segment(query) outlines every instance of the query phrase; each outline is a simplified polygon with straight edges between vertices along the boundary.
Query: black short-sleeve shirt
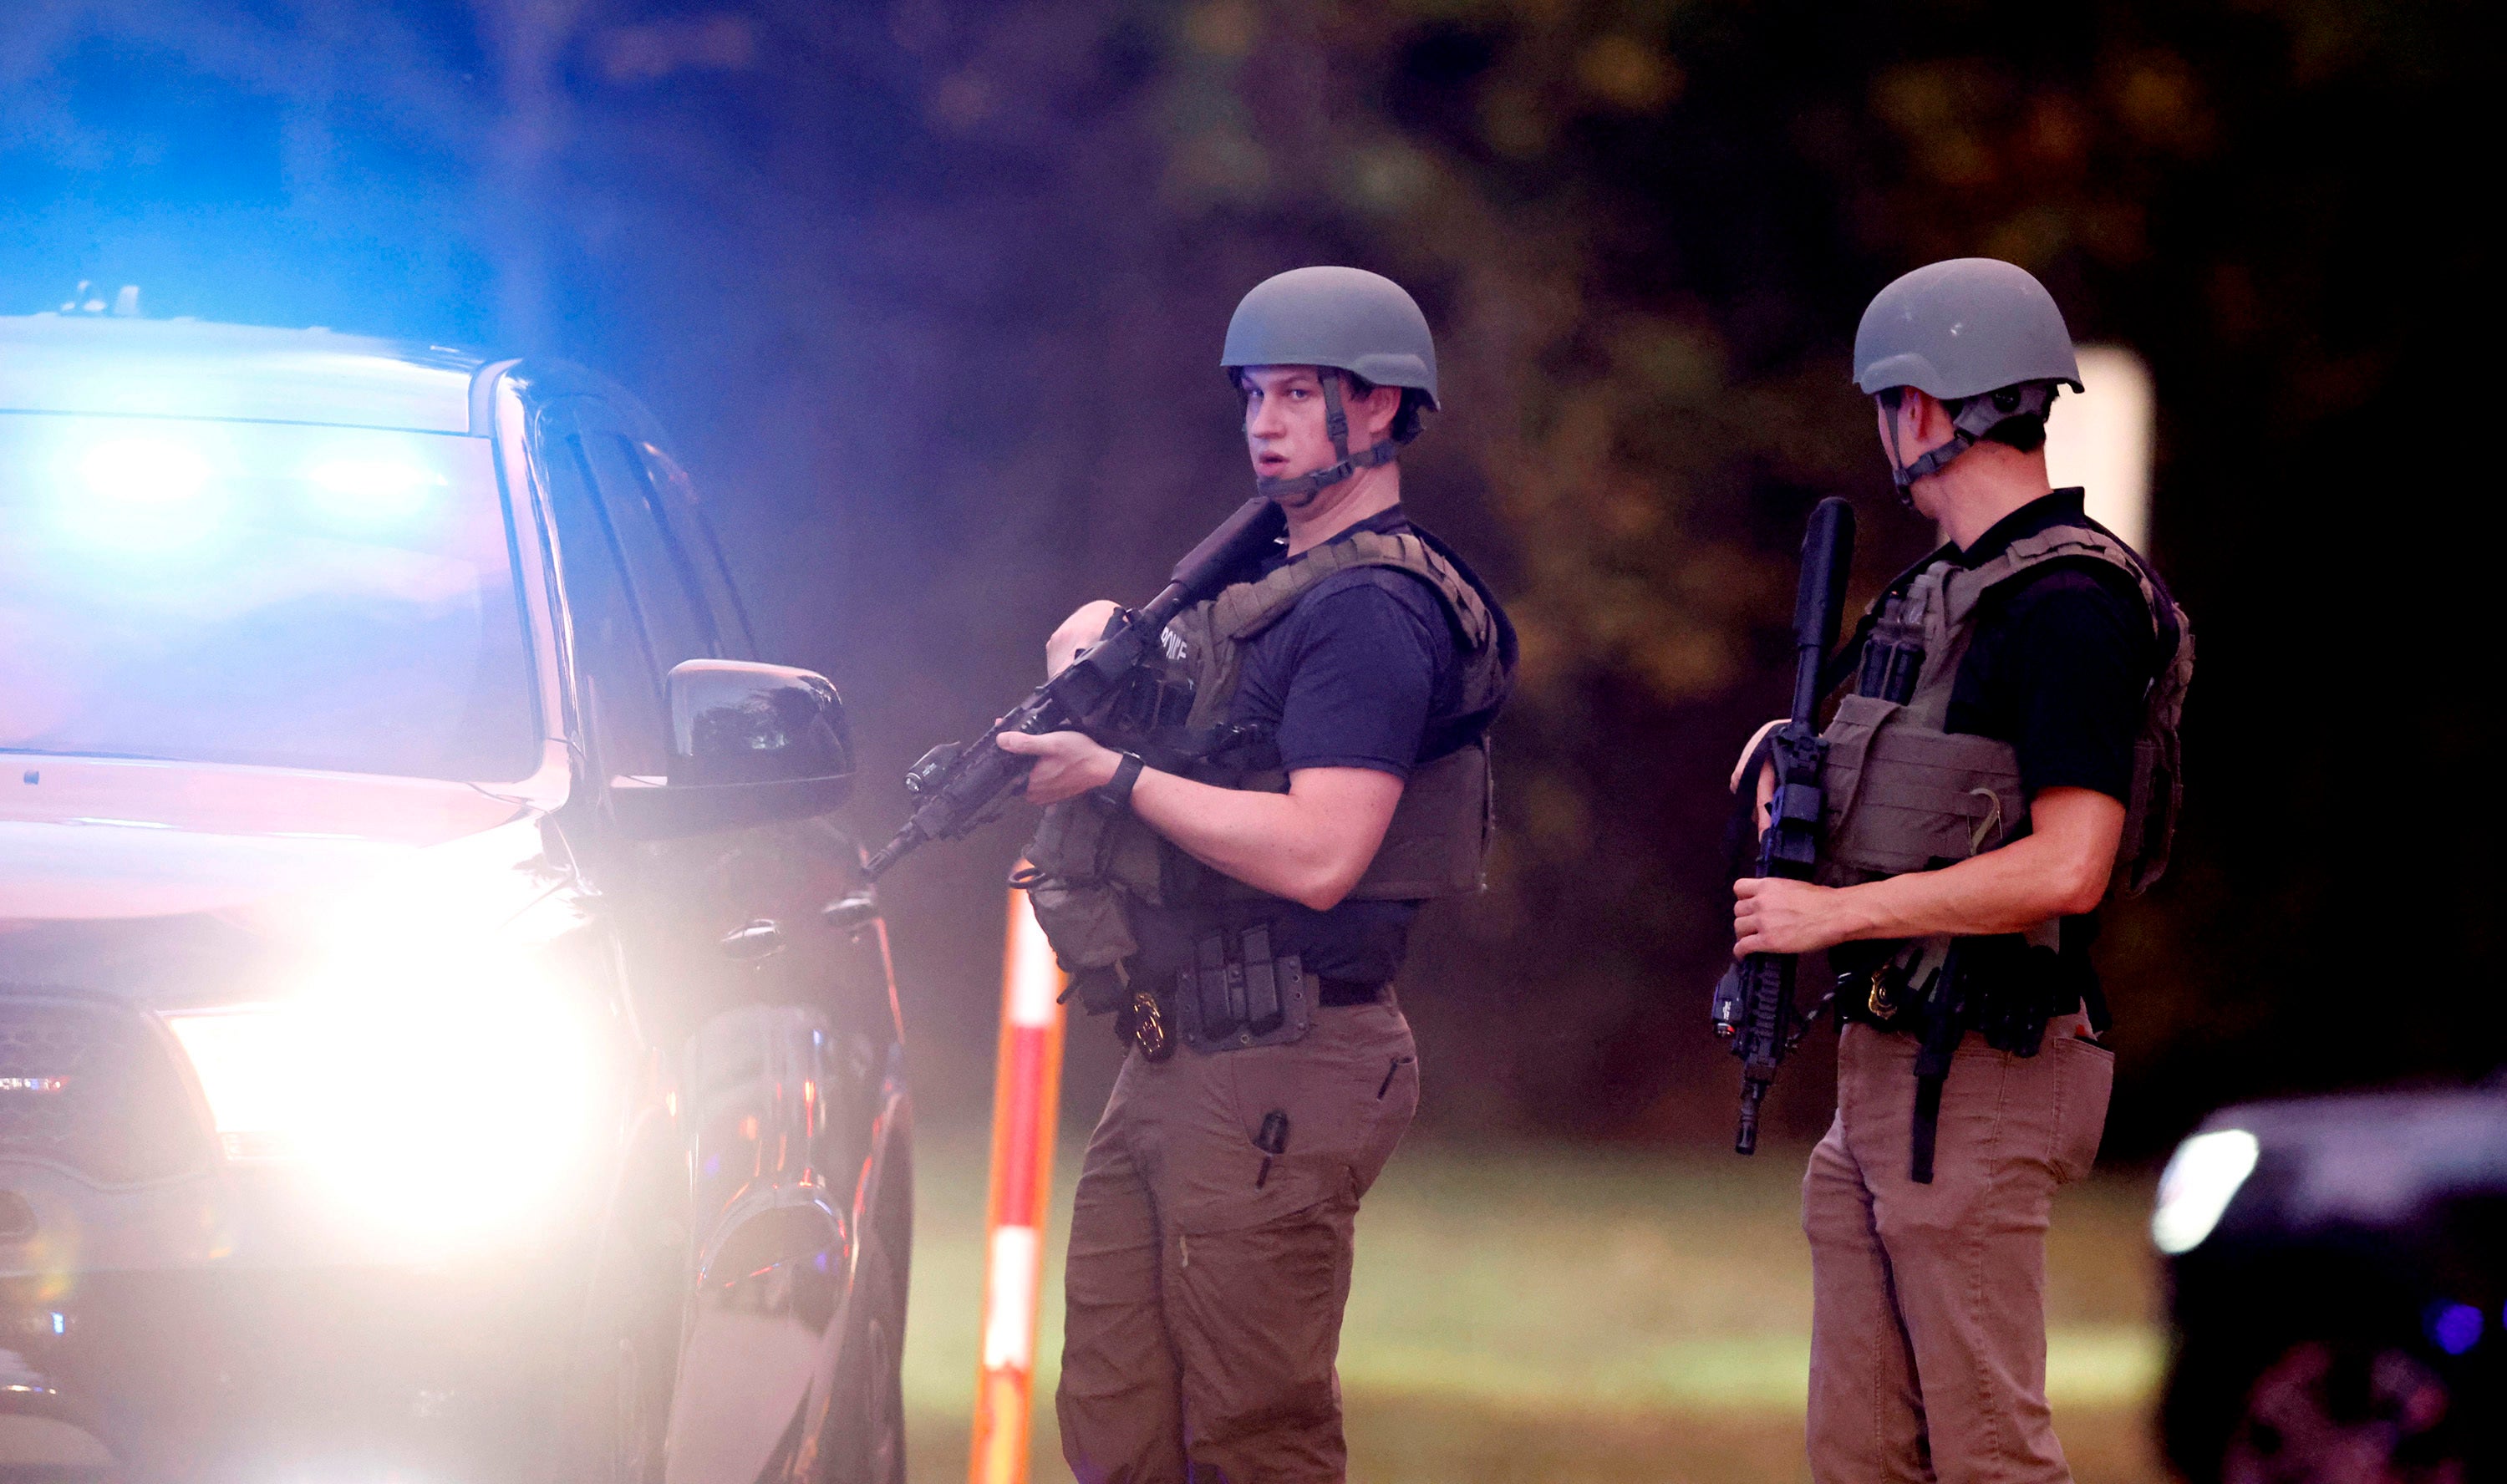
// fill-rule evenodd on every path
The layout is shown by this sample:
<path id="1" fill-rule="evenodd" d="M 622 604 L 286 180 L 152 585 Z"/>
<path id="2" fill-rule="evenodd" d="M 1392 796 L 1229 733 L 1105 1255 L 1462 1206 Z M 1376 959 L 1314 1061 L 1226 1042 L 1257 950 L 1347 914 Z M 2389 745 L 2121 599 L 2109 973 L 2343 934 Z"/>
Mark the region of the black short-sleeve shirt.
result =
<path id="1" fill-rule="evenodd" d="M 2050 562 L 2028 570 L 1989 593 L 1977 613 L 1975 633 L 1953 684 L 1944 724 L 1949 731 L 1987 736 L 2011 743 L 2017 755 L 2023 789 L 2031 797 L 2049 787 L 2085 787 L 2126 802 L 2147 694 L 2161 661 L 2150 610 L 2133 579 L 2107 562 L 2091 558 Z M 1972 569 L 1999 556 L 2015 541 L 2055 526 L 2085 523 L 2080 489 L 2055 490 L 2013 512 L 1952 560 Z"/>
<path id="2" fill-rule="evenodd" d="M 1456 720 L 1463 676 L 1460 646 L 1443 599 L 1426 581 L 1397 568 L 1363 567 L 1336 573 L 1305 592 L 1287 615 L 1247 643 L 1229 721 L 1273 727 L 1286 770 L 1354 766 L 1406 778 L 1417 764 L 1432 757 L 1441 727 Z M 1299 954 L 1309 974 L 1369 982 L 1390 981 L 1400 966 L 1417 903 L 1351 900 L 1320 913 L 1288 901 L 1263 903 L 1260 915 L 1272 924 L 1275 952 Z M 1395 534 L 1411 529 L 1399 506 L 1356 524 L 1336 541 L 1359 529 Z M 1275 557 L 1254 575 L 1265 575 L 1290 559 Z"/>

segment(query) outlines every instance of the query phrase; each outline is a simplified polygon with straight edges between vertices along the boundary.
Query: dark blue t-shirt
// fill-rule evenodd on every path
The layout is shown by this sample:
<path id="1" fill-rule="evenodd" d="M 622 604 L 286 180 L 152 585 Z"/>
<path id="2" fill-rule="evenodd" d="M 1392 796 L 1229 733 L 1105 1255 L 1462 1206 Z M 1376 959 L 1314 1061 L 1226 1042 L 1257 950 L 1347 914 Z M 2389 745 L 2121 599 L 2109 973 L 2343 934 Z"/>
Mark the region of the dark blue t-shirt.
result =
<path id="1" fill-rule="evenodd" d="M 1463 675 L 1459 643 L 1443 600 L 1425 580 L 1396 568 L 1364 567 L 1337 573 L 1306 591 L 1289 613 L 1247 644 L 1229 721 L 1273 727 L 1285 769 L 1357 766 L 1407 778 L 1415 765 L 1433 756 L 1430 742 L 1442 724 L 1456 721 Z M 1399 969 L 1418 903 L 1346 900 L 1325 913 L 1285 902 L 1262 904 L 1262 916 L 1272 923 L 1275 952 L 1298 954 L 1312 975 L 1374 982 L 1391 980 Z M 1350 528 L 1397 534 L 1410 528 L 1398 505 Z M 1276 557 L 1263 564 L 1263 575 L 1287 562 Z"/>

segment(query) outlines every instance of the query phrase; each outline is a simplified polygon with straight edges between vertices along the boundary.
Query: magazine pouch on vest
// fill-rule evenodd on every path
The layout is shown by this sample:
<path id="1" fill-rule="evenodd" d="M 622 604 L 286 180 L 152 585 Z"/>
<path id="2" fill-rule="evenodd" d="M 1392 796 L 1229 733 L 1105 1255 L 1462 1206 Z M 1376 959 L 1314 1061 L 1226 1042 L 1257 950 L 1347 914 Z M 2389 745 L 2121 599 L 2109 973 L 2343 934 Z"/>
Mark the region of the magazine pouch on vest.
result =
<path id="1" fill-rule="evenodd" d="M 1067 993 L 1094 1016 L 1123 1009 L 1130 1001 L 1128 962 L 1140 950 L 1118 887 L 1114 855 L 1123 850 L 1150 851 L 1113 807 L 1093 796 L 1083 795 L 1047 809 L 1026 851 L 1026 864 L 1011 877 L 1011 885 L 1028 891 L 1033 911 L 1070 983 Z"/>
<path id="2" fill-rule="evenodd" d="M 2193 640 L 2185 615 L 2142 559 L 2101 526 L 2060 525 L 2021 539 L 1973 570 L 1937 558 L 1889 587 L 1871 617 L 1855 693 L 1842 698 L 1827 731 L 1826 835 L 1818 881 L 1837 887 L 1951 865 L 2025 836 L 2030 821 L 2016 750 L 2000 740 L 1944 730 L 1950 695 L 1986 597 L 2030 569 L 2055 561 L 2104 561 L 2132 577 L 2151 615 L 2161 665 L 2146 698 L 2126 825 L 2111 889 L 2137 893 L 2164 871 L 2182 793 L 2178 726 L 2193 666 Z M 1920 1036 L 1913 1176 L 1929 1182 L 1933 1126 L 1952 1052 L 1967 1030 L 1980 1031 L 1997 1049 L 2034 1056 L 2048 1022 L 2089 999 L 2094 1024 L 2104 1030 L 2104 1004 L 2060 952 L 2060 923 L 2050 919 L 2010 935 L 1967 941 L 1941 937 L 1846 947 L 1835 953 L 1839 1015 Z"/>
<path id="3" fill-rule="evenodd" d="M 1432 537 L 1360 530 L 1311 550 L 1260 579 L 1231 586 L 1170 623 L 1163 654 L 1152 659 L 1158 724 L 1091 727 L 1101 741 L 1141 752 L 1149 766 L 1222 787 L 1283 792 L 1290 786 L 1276 745 L 1268 735 L 1227 725 L 1247 644 L 1289 614 L 1300 597 L 1324 578 L 1357 567 L 1390 567 L 1419 577 L 1442 599 L 1463 668 L 1462 701 L 1448 749 L 1414 767 L 1378 851 L 1349 896 L 1359 900 L 1422 900 L 1479 891 L 1495 814 L 1486 729 L 1510 685 L 1512 653 L 1489 600 Z M 1178 999 L 1186 1044 L 1213 1051 L 1295 1037 L 1310 1021 L 1312 983 L 1291 959 L 1268 959 L 1245 949 L 1244 906 L 1275 899 L 1196 862 L 1125 811 L 1086 795 L 1046 809 L 1021 875 L 1041 925 L 1083 1004 L 1096 1013 L 1124 1007 L 1137 987 L 1167 993 L 1168 985 L 1134 986 L 1131 971 L 1141 947 L 1132 913 L 1177 913 L 1194 918 L 1196 944 L 1219 937 L 1221 964 L 1235 962 L 1256 997 L 1268 993 L 1254 959 L 1268 961 L 1284 1006 L 1293 1006 L 1273 1031 L 1246 1031 L 1255 1020 L 1215 1016 L 1199 1024 L 1227 1031 L 1195 1031 L 1190 995 Z M 1189 698 L 1180 720 L 1176 698 Z"/>
<path id="4" fill-rule="evenodd" d="M 1297 1041 L 1311 1029 L 1316 988 L 1296 955 L 1274 955 L 1268 928 L 1256 923 L 1234 933 L 1215 928 L 1195 939 L 1193 964 L 1178 972 L 1174 1002 L 1184 1046 L 1205 1054 Z"/>

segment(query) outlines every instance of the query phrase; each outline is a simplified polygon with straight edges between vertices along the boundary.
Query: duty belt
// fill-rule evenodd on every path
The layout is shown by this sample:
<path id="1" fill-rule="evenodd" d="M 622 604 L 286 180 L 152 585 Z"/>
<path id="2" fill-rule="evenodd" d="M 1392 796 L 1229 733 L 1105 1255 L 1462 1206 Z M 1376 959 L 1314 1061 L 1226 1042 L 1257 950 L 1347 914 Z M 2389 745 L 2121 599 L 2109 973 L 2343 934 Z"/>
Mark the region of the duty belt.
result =
<path id="1" fill-rule="evenodd" d="M 2038 1055 L 2049 1022 L 2085 1006 L 2094 1032 L 2107 1030 L 2106 1005 L 2095 979 L 2083 961 L 2066 959 L 2057 950 L 2026 947 L 2012 939 L 1952 939 L 1946 957 L 1916 981 L 1922 963 L 1895 952 L 1874 962 L 1849 952 L 1832 959 L 1844 960 L 1835 995 L 1838 1018 L 1914 1036 L 1918 1042 L 1908 1177 L 1919 1184 L 1933 1181 L 1942 1092 L 1961 1039 L 1974 1030 L 1994 1049 L 2025 1058 Z"/>
<path id="2" fill-rule="evenodd" d="M 1387 982 L 1329 977 L 1321 977 L 1316 982 L 1319 987 L 1317 1002 L 1326 1008 L 1346 1007 L 1381 1002 L 1389 986 Z"/>
<path id="3" fill-rule="evenodd" d="M 1268 925 L 1255 924 L 1234 932 L 1215 928 L 1196 939 L 1194 966 L 1177 972 L 1170 989 L 1158 994 L 1137 983 L 1117 1024 L 1117 1033 L 1153 1062 L 1166 1060 L 1178 1040 L 1199 1053 L 1210 1054 L 1297 1041 L 1310 1030 L 1315 1009 L 1360 1006 L 1384 1000 L 1387 982 L 1307 974 L 1299 955 L 1274 955 Z"/>

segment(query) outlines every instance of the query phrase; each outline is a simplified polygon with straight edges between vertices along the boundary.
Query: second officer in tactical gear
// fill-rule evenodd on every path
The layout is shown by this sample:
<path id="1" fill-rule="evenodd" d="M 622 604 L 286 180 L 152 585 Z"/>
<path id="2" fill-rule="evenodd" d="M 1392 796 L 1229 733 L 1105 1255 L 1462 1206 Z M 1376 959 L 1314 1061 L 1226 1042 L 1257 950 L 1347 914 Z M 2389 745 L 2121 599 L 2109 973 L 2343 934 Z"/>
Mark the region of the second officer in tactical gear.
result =
<path id="1" fill-rule="evenodd" d="M 1885 287 L 1864 314 L 1855 344 L 1855 382 L 1875 399 L 1880 442 L 1904 497 L 1938 526 L 1945 544 L 1889 586 L 1858 631 L 1854 683 L 1828 729 L 1826 838 L 1817 881 L 1737 881 L 1736 954 L 1830 952 L 1841 1020 L 1837 1111 L 1804 1179 L 1804 1219 L 1815 1270 L 1807 1446 L 1816 1480 L 2061 1481 L 2070 1478 L 2045 1395 L 2044 1245 L 2053 1188 L 2088 1172 L 2098 1146 L 2113 1072 L 2103 997 L 2087 957 L 2096 909 L 2113 885 L 2139 890 L 2163 869 L 2179 795 L 2177 725 L 2194 660 L 2189 624 L 2147 561 L 2083 513 L 2083 490 L 2050 489 L 2043 447 L 2053 399 L 2081 383 L 2068 332 L 2051 295 L 2020 268 L 1969 258 L 1920 268 Z"/>
<path id="2" fill-rule="evenodd" d="M 1246 296 L 1229 326 L 1221 362 L 1242 397 L 1244 432 L 1257 487 L 1286 516 L 1281 547 L 1166 630 L 1165 660 L 1110 731 L 1001 737 L 1002 747 L 1036 755 L 1028 796 L 1048 807 L 1025 878 L 1039 919 L 1089 1009 L 1112 1013 L 1131 1048 L 1087 1152 L 1076 1196 L 1067 1280 L 1066 1348 L 1057 1403 L 1066 1458 L 1080 1481 L 1339 1481 L 1346 1472 L 1335 1361 L 1358 1205 L 1406 1129 L 1420 1094 L 1414 1045 L 1392 990 L 1421 902 L 1478 890 L 1491 817 L 1487 731 L 1510 684 L 1514 635 L 1497 601 L 1458 557 L 1404 517 L 1398 453 L 1437 403 L 1434 343 L 1419 308 L 1390 279 L 1347 268 L 1307 268 L 1269 278 Z M 1104 630 L 1111 604 L 1084 606 L 1052 636 L 1047 667 L 1058 670 Z"/>

